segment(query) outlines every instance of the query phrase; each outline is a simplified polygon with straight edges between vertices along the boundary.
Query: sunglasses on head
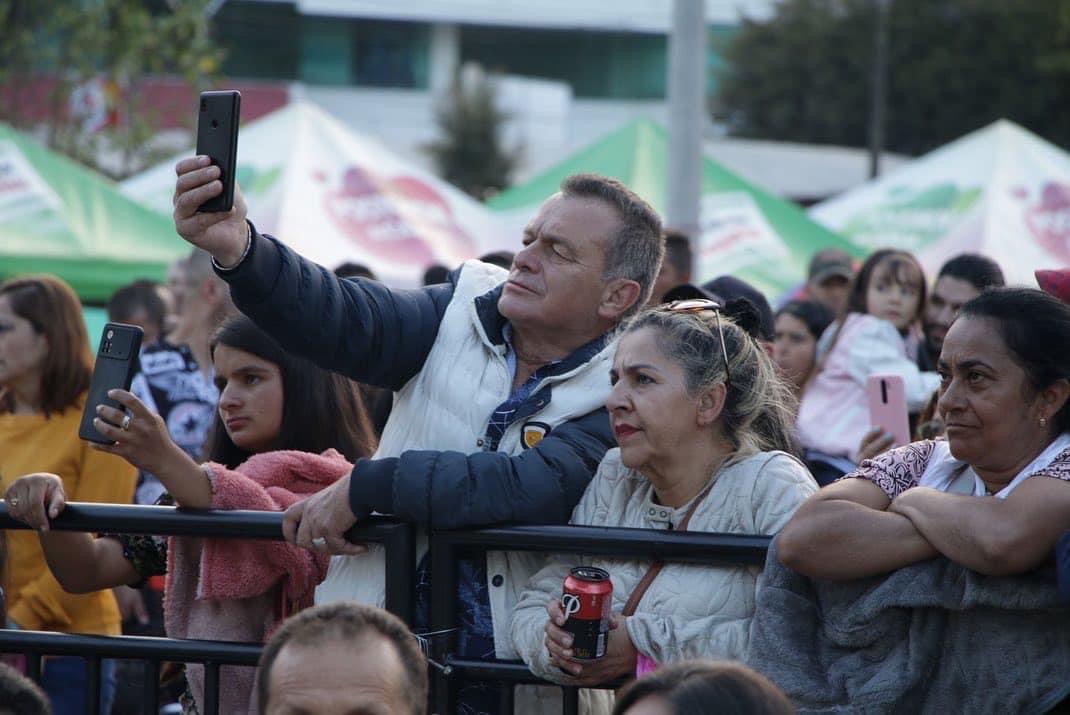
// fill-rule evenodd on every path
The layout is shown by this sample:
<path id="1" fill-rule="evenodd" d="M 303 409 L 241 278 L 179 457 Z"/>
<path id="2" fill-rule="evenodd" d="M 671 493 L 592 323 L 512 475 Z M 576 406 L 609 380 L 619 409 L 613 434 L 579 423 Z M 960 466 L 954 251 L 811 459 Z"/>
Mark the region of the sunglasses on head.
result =
<path id="1" fill-rule="evenodd" d="M 725 368 L 725 382 L 726 390 L 730 389 L 730 379 L 729 362 L 721 320 L 721 313 L 723 308 L 719 302 L 710 299 L 700 298 L 692 298 L 673 301 L 665 305 L 665 309 L 672 312 L 687 313 L 693 313 L 714 312 L 720 345 Z"/>

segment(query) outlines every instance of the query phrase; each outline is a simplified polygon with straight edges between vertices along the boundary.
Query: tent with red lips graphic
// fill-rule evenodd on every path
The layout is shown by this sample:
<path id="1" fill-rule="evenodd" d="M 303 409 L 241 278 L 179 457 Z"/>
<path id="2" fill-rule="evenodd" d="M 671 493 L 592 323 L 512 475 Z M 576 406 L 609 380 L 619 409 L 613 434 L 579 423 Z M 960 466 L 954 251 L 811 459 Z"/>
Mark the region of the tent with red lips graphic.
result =
<path id="1" fill-rule="evenodd" d="M 703 158 L 699 229 L 693 237 L 693 281 L 701 283 L 727 273 L 745 280 L 772 298 L 796 288 L 805 278 L 806 267 L 813 252 L 832 247 L 857 253 L 852 244 L 807 217 L 799 206 L 777 197 L 729 171 L 708 157 Z M 520 185 L 511 187 L 488 201 L 488 206 L 498 211 L 519 230 L 536 212 L 541 204 L 569 174 L 593 171 L 620 180 L 661 212 L 668 204 L 669 140 L 667 130 L 651 120 L 641 119 L 626 124 Z"/>
<path id="2" fill-rule="evenodd" d="M 375 141 L 354 132 L 313 104 L 299 101 L 241 127 L 239 136 L 237 179 L 249 208 L 248 215 L 260 231 L 276 236 L 300 254 L 330 269 L 347 260 L 366 264 L 385 281 L 396 286 L 417 286 L 427 266 L 437 262 L 451 268 L 463 261 L 496 250 L 516 250 L 520 244 L 520 234 L 508 231 L 499 217 L 446 182 L 406 162 Z M 175 164 L 180 158 L 193 155 L 192 149 L 122 183 L 123 193 L 161 213 L 171 214 Z"/>
<path id="3" fill-rule="evenodd" d="M 1002 119 L 931 152 L 875 180 L 810 208 L 811 217 L 848 238 L 863 251 L 890 246 L 912 251 L 918 256 L 931 278 L 946 260 L 962 252 L 983 253 L 1000 263 L 1008 283 L 1035 285 L 1033 270 L 1070 266 L 1070 155 L 1014 123 Z"/>

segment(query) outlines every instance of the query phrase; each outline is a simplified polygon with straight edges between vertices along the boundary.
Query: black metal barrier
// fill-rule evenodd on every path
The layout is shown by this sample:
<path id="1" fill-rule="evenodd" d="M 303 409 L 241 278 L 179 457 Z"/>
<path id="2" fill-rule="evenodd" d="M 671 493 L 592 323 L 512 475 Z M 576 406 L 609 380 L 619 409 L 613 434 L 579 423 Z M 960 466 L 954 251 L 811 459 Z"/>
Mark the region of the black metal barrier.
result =
<path id="1" fill-rule="evenodd" d="M 712 566 L 763 565 L 770 537 L 636 529 L 571 526 L 512 526 L 463 531 L 438 531 L 431 533 L 431 624 L 434 631 L 454 629 L 457 606 L 457 565 L 460 558 L 493 550 L 527 551 L 624 557 L 630 559 L 655 559 Z M 145 713 L 156 713 L 159 666 L 164 661 L 204 663 L 206 668 L 204 713 L 214 715 L 218 712 L 219 668 L 224 665 L 255 666 L 262 644 L 124 636 L 95 636 L 0 629 L 0 652 L 26 653 L 29 676 L 39 680 L 42 655 L 75 655 L 87 659 L 87 697 L 93 715 L 99 711 L 99 679 L 101 658 L 136 659 L 147 662 L 142 690 Z M 231 538 L 282 539 L 281 512 L 193 510 L 167 507 L 71 503 L 51 524 L 54 530 Z M 386 518 L 374 517 L 355 526 L 345 536 L 352 542 L 381 543 L 385 548 L 386 607 L 410 625 L 413 619 L 415 580 L 415 538 L 413 526 Z M 459 658 L 450 653 L 449 638 L 431 641 L 433 699 L 436 712 L 445 715 L 454 712 L 458 679 L 492 680 L 510 684 L 551 684 L 533 675 L 521 661 L 478 660 Z M 8 516 L 6 505 L 0 500 L 0 529 L 27 529 L 26 525 Z M 577 713 L 578 689 L 565 687 L 564 713 Z M 502 713 L 512 713 L 512 686 L 503 688 Z M 599 687 L 617 687 L 619 681 Z"/>
<path id="2" fill-rule="evenodd" d="M 460 558 L 492 550 L 525 551 L 624 557 L 630 559 L 661 559 L 666 561 L 714 566 L 763 565 L 771 537 L 653 530 L 647 529 L 574 526 L 514 526 L 465 531 L 436 531 L 431 536 L 431 625 L 434 632 L 454 628 L 457 608 L 457 563 Z M 440 639 L 432 647 L 432 657 L 442 666 L 432 673 L 435 710 L 442 715 L 456 711 L 456 682 L 461 679 L 493 680 L 511 684 L 552 684 L 534 675 L 519 661 L 487 661 L 456 658 L 449 653 L 449 643 Z M 565 686 L 563 712 L 567 715 L 578 712 L 578 689 Z M 512 713 L 512 687 L 505 687 L 503 694 L 502 713 Z M 616 687 L 620 683 L 608 683 L 601 687 Z"/>
<path id="3" fill-rule="evenodd" d="M 219 665 L 256 665 L 262 645 L 211 641 L 121 636 L 95 636 L 0 629 L 0 652 L 27 653 L 28 674 L 39 680 L 42 655 L 77 655 L 87 658 L 87 699 L 94 715 L 99 712 L 100 658 L 128 658 L 148 661 L 142 697 L 146 713 L 157 713 L 156 684 L 160 661 L 194 662 L 206 664 L 204 715 L 215 715 L 218 711 Z M 282 540 L 282 513 L 239 510 L 194 510 L 171 507 L 71 503 L 50 523 L 53 530 Z M 413 615 L 415 546 L 414 531 L 412 525 L 385 518 L 374 517 L 358 524 L 345 535 L 349 541 L 359 543 L 378 543 L 384 545 L 386 568 L 385 607 L 411 625 Z M 8 516 L 6 503 L 0 501 L 0 529 L 28 529 L 26 525 Z"/>

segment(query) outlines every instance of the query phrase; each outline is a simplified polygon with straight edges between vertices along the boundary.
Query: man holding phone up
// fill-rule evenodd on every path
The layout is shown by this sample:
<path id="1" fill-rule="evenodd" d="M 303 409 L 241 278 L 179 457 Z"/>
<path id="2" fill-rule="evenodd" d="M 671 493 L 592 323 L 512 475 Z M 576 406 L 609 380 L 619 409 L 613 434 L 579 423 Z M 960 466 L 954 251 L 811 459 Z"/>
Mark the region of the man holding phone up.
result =
<path id="1" fill-rule="evenodd" d="M 239 189 L 229 213 L 197 213 L 199 205 L 222 192 L 218 169 L 204 156 L 179 162 L 174 215 L 178 234 L 212 254 L 237 306 L 288 349 L 358 381 L 389 388 L 397 395 L 375 459 L 358 462 L 350 477 L 289 509 L 283 526 L 288 540 L 301 546 L 341 554 L 363 553 L 364 547 L 345 543 L 343 532 L 373 512 L 387 513 L 434 528 L 461 528 L 505 522 L 566 523 L 605 452 L 615 444 L 604 407 L 613 349 L 606 335 L 623 318 L 635 312 L 647 300 L 662 258 L 659 216 L 621 183 L 593 175 L 571 176 L 528 225 L 511 271 L 473 261 L 452 272 L 448 283 L 412 290 L 392 290 L 372 280 L 341 280 L 252 227 Z M 517 658 L 508 636 L 509 612 L 538 559 L 532 554 L 493 552 L 462 570 L 461 588 L 473 598 L 466 606 L 493 616 L 469 641 L 483 640 L 501 658 Z M 365 569 L 362 581 L 376 581 Z"/>

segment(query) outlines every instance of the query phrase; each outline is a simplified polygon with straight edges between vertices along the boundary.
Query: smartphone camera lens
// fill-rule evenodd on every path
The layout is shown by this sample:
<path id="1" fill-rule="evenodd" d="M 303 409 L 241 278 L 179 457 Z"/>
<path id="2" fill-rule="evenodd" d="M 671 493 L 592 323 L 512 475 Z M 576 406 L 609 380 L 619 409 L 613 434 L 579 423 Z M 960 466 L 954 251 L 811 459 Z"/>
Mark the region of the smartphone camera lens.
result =
<path id="1" fill-rule="evenodd" d="M 114 338 L 114 331 L 109 329 L 107 332 L 106 336 L 109 341 Z"/>
<path id="2" fill-rule="evenodd" d="M 218 120 L 212 119 L 211 124 L 212 129 L 217 129 L 218 127 Z"/>

